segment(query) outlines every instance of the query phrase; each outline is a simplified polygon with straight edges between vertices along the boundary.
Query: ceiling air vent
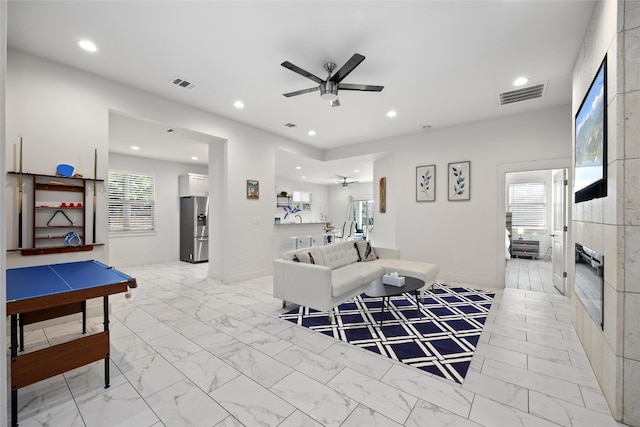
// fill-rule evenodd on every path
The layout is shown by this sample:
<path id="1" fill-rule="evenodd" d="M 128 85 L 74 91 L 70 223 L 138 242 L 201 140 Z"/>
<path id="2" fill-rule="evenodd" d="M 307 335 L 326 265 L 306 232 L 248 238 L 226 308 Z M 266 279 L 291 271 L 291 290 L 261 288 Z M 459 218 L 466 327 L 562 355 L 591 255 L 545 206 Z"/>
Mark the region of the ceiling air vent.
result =
<path id="1" fill-rule="evenodd" d="M 171 83 L 175 85 L 189 90 L 195 88 L 195 85 L 190 82 L 187 81 L 178 77 L 174 77 L 171 81 Z"/>
<path id="2" fill-rule="evenodd" d="M 289 128 L 293 128 L 297 127 L 297 125 L 293 123 L 286 123 L 283 125 Z"/>
<path id="3" fill-rule="evenodd" d="M 499 93 L 498 97 L 499 105 L 504 105 L 513 103 L 523 101 L 540 98 L 544 95 L 546 89 L 547 83 L 544 83 L 515 90 L 508 91 Z"/>

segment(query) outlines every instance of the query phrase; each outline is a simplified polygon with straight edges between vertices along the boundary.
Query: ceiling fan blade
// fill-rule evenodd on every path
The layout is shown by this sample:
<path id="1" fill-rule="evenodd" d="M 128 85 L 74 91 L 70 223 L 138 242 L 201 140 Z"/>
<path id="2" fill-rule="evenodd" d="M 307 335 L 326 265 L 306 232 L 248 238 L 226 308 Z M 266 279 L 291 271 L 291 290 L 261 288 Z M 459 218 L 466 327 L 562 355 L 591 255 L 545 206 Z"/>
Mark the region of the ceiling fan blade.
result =
<path id="1" fill-rule="evenodd" d="M 286 97 L 290 97 L 303 94 L 312 92 L 320 90 L 319 89 L 319 87 L 312 87 L 314 88 L 310 88 L 296 91 L 283 94 Z"/>
<path id="2" fill-rule="evenodd" d="M 339 99 L 335 99 L 337 100 L 331 101 L 331 107 L 339 107 L 341 105 Z"/>
<path id="3" fill-rule="evenodd" d="M 364 56 L 356 53 L 331 77 L 330 81 L 337 83 L 341 82 L 348 74 L 352 72 L 354 68 L 358 66 L 365 58 Z"/>
<path id="4" fill-rule="evenodd" d="M 342 84 L 342 83 L 338 85 L 339 89 L 339 90 L 343 90 L 364 91 L 370 91 L 379 92 L 383 90 L 384 86 L 369 85 L 357 84 Z"/>
<path id="5" fill-rule="evenodd" d="M 303 76 L 319 84 L 323 82 L 323 80 L 307 71 L 289 62 L 290 61 L 286 61 L 281 64 L 281 65 L 286 68 Z"/>

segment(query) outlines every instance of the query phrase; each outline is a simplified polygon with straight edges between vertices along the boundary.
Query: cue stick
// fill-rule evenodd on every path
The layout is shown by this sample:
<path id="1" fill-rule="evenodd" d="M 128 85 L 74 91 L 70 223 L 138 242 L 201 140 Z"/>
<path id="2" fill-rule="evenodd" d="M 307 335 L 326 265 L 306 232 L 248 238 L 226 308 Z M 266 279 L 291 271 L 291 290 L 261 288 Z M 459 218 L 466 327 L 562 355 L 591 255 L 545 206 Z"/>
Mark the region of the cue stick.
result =
<path id="1" fill-rule="evenodd" d="M 97 189 L 97 149 L 95 149 L 94 154 L 94 174 L 93 197 L 93 220 L 92 224 L 93 228 L 93 243 L 96 244 L 96 211 Z"/>
<path id="2" fill-rule="evenodd" d="M 22 211 L 23 199 L 23 141 L 22 136 L 20 136 L 19 164 L 19 182 L 18 213 L 18 248 L 22 248 L 23 238 L 23 213 Z"/>

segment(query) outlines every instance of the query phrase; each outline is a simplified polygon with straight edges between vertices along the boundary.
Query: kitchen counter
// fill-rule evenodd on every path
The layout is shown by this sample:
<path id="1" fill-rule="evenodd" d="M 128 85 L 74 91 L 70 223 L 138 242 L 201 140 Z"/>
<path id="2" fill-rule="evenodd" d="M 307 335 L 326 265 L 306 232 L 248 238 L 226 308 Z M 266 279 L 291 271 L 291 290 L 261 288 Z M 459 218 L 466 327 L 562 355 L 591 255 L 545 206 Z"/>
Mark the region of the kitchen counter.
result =
<path id="1" fill-rule="evenodd" d="M 288 222 L 288 220 L 277 224 L 274 223 L 272 238 L 272 247 L 276 258 L 281 256 L 282 253 L 289 250 L 296 249 L 296 240 L 298 247 L 307 247 L 311 245 L 324 245 L 326 230 L 325 229 L 328 223 L 324 221 L 308 222 Z"/>
<path id="2" fill-rule="evenodd" d="M 304 225 L 320 225 L 327 226 L 325 225 L 329 223 L 325 221 L 321 221 L 301 222 L 291 222 L 285 221 L 287 222 L 274 223 L 274 225 L 279 226 L 284 225 L 288 226 L 289 225 L 299 225 L 297 226 Z"/>

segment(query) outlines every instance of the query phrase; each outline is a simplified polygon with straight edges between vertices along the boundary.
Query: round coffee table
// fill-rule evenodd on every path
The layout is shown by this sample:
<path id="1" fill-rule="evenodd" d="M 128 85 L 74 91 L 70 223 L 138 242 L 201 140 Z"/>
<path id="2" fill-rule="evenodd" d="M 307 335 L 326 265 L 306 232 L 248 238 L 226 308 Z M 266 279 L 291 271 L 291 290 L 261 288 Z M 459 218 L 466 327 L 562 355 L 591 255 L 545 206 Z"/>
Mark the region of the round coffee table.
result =
<path id="1" fill-rule="evenodd" d="M 424 281 L 416 278 L 405 276 L 405 284 L 400 287 L 383 284 L 381 276 L 370 283 L 364 292 L 368 297 L 382 297 L 382 311 L 380 321 L 380 326 L 381 328 L 384 317 L 385 305 L 389 303 L 389 298 L 393 296 L 398 296 L 404 293 L 413 291 L 415 295 L 418 317 L 421 318 L 419 302 L 419 294 L 418 290 L 425 285 Z"/>

